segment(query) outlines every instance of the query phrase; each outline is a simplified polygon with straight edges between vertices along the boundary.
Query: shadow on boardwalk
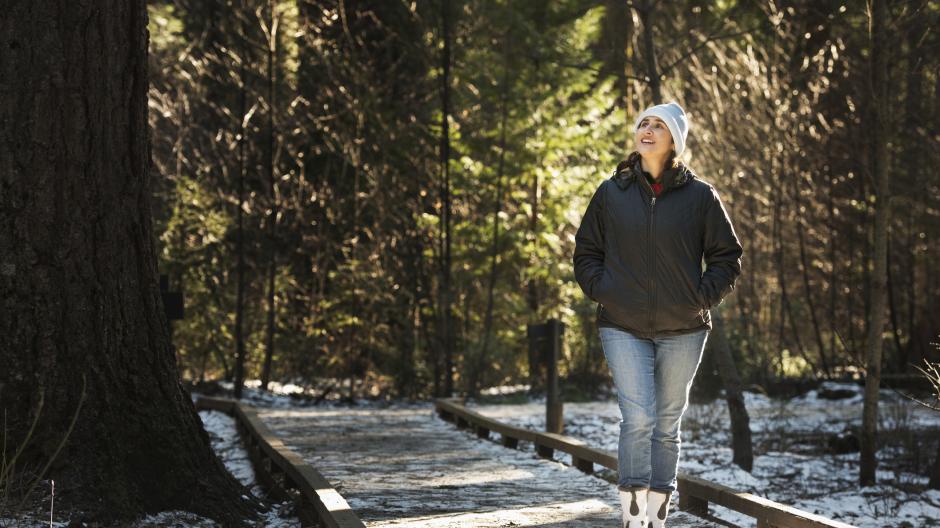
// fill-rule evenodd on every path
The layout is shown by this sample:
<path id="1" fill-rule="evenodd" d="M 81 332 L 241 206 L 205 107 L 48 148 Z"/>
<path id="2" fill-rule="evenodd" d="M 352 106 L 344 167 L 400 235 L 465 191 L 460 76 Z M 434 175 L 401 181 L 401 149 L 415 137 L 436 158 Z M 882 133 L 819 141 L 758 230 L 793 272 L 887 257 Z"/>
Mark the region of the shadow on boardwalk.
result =
<path id="1" fill-rule="evenodd" d="M 288 445 L 329 479 L 368 527 L 592 527 L 619 527 L 620 511 L 616 486 L 560 463 L 539 458 L 532 452 L 512 450 L 455 429 L 435 416 L 431 404 L 417 406 L 382 409 L 259 409 L 259 416 Z M 677 511 L 668 526 L 675 528 L 719 526 Z"/>

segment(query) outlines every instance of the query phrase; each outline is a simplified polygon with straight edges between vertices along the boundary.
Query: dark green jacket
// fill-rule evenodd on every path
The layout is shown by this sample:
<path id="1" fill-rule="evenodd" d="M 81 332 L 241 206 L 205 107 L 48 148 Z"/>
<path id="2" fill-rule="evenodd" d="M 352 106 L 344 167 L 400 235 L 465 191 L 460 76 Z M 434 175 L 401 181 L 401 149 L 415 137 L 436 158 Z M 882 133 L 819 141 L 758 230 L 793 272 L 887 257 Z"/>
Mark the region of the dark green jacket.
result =
<path id="1" fill-rule="evenodd" d="M 655 197 L 637 162 L 634 166 L 624 168 L 602 183 L 592 197 L 576 235 L 576 246 L 573 257 L 575 276 L 584 294 L 598 303 L 597 322 L 599 326 L 617 326 L 643 338 L 677 335 L 712 327 L 709 309 L 719 305 L 727 294 L 731 292 L 741 271 L 742 250 L 729 217 L 714 187 L 699 178 L 685 165 L 665 170 L 662 176 L 663 189 L 659 197 Z"/>

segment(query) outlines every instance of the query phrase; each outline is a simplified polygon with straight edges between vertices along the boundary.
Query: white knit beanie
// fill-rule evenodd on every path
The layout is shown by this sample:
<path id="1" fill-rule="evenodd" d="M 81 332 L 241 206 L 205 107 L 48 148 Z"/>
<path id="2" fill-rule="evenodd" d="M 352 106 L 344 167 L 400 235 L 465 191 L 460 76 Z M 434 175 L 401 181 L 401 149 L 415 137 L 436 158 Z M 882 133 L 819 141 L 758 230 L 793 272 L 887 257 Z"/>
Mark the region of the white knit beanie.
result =
<path id="1" fill-rule="evenodd" d="M 689 127 L 686 115 L 682 107 L 675 100 L 667 103 L 656 105 L 648 108 L 641 113 L 635 121 L 634 130 L 638 128 L 640 123 L 645 117 L 654 116 L 660 118 L 667 126 L 672 136 L 675 145 L 676 157 L 680 156 L 684 151 Z"/>

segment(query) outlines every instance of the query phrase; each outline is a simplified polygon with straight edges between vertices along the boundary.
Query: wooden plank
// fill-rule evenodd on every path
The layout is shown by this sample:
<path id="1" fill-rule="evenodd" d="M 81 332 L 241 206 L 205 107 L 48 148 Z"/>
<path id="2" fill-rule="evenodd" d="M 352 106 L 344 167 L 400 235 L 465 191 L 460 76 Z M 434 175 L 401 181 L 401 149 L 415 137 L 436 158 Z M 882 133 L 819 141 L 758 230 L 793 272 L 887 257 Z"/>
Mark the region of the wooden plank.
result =
<path id="1" fill-rule="evenodd" d="M 588 461 L 616 471 L 618 467 L 617 462 L 617 454 L 590 447 L 582 441 L 572 437 L 554 433 L 540 433 L 535 433 L 535 443 L 547 447 L 564 452 L 579 460 Z"/>
<path id="2" fill-rule="evenodd" d="M 372 408 L 333 409 L 327 408 L 258 409 L 259 417 L 288 445 L 325 475 L 343 495 L 360 518 L 371 528 L 425 527 L 430 528 L 483 528 L 505 526 L 585 528 L 615 527 L 621 518 L 619 497 L 615 487 L 604 481 L 538 458 L 531 448 L 522 456 L 499 446 L 501 438 L 492 434 L 493 442 L 480 442 L 470 428 L 459 434 L 454 426 L 438 420 L 433 405 L 410 405 L 390 409 Z M 716 524 L 676 511 L 669 528 L 722 528 Z M 297 446 L 301 443 L 312 446 L 306 450 Z"/>
<path id="3" fill-rule="evenodd" d="M 593 463 L 615 470 L 617 469 L 617 459 L 616 454 L 593 448 L 578 439 L 559 434 L 537 432 L 504 424 L 465 407 L 452 400 L 438 399 L 435 403 L 439 411 L 458 417 L 479 429 L 500 433 L 505 439 L 506 437 L 533 442 L 545 452 L 542 456 L 551 457 L 549 450 L 558 450 L 571 455 L 581 461 Z"/>
<path id="4" fill-rule="evenodd" d="M 487 417 L 458 404 L 452 400 L 438 399 L 434 402 L 438 408 L 465 421 L 485 428 L 504 437 L 508 436 L 520 440 L 531 442 L 535 439 L 535 432 L 524 428 L 511 426 Z"/>
<path id="5" fill-rule="evenodd" d="M 294 468 L 301 482 L 300 491 L 301 495 L 308 499 L 316 508 L 323 523 L 330 528 L 344 528 L 365 527 L 364 523 L 354 513 L 346 501 L 316 469 L 301 460 L 302 465 L 298 465 Z"/>
<path id="6" fill-rule="evenodd" d="M 850 525 L 775 502 L 765 498 L 743 492 L 693 476 L 683 475 L 682 488 L 688 493 L 709 502 L 718 504 L 752 517 L 765 524 L 782 528 L 854 528 Z"/>
<path id="7" fill-rule="evenodd" d="M 693 491 L 688 488 L 688 479 L 680 477 L 677 481 L 677 485 L 679 497 L 679 509 L 701 517 L 708 515 L 708 501 L 695 495 Z"/>
<path id="8" fill-rule="evenodd" d="M 544 458 L 551 459 L 553 458 L 554 450 L 551 448 L 536 444 L 536 451 L 539 456 Z"/>
<path id="9" fill-rule="evenodd" d="M 259 418 L 256 409 L 233 400 L 213 398 L 198 398 L 196 408 L 222 411 L 234 416 L 237 423 L 243 427 L 247 447 L 254 466 L 259 475 L 267 470 L 262 460 L 266 459 L 285 475 L 285 487 L 296 488 L 299 492 L 300 503 L 298 509 L 305 521 L 309 522 L 310 514 L 315 511 L 320 524 L 329 528 L 366 528 L 364 524 L 352 510 L 344 499 L 328 480 L 296 453 L 289 449 Z M 264 484 L 277 484 L 272 475 L 266 474 L 258 480 Z M 280 490 L 275 490 L 276 495 L 287 494 Z"/>
<path id="10" fill-rule="evenodd" d="M 233 415 L 234 408 L 237 403 L 236 401 L 231 399 L 199 396 L 195 403 L 196 410 L 213 410 L 222 412 L 229 415 Z"/>
<path id="11" fill-rule="evenodd" d="M 594 473 L 593 462 L 591 461 L 578 458 L 572 454 L 572 465 L 574 466 L 583 472 L 590 474 Z"/>
<path id="12" fill-rule="evenodd" d="M 314 506 L 322 523 L 330 528 L 353 528 L 365 526 L 352 511 L 346 501 L 318 471 L 307 463 L 297 454 L 285 446 L 281 439 L 273 434 L 257 415 L 255 410 L 247 406 L 236 405 L 236 413 L 240 414 L 257 439 L 260 449 L 271 457 L 272 462 L 280 467 L 288 478 L 297 486 L 301 496 Z"/>
<path id="13" fill-rule="evenodd" d="M 517 440 L 530 441 L 534 441 L 535 432 L 527 429 L 512 426 L 502 423 L 471 410 L 448 399 L 435 399 L 435 405 L 439 412 L 442 411 L 453 416 L 480 427 L 486 428 L 491 432 L 499 433 L 503 437 L 510 437 Z"/>
<path id="14" fill-rule="evenodd" d="M 681 473 L 677 478 L 680 496 L 680 508 L 699 515 L 706 515 L 708 503 L 714 503 L 755 518 L 759 525 L 778 528 L 855 528 L 850 525 L 791 507 L 751 494 L 737 491 L 731 488 Z M 542 457 L 551 458 L 554 449 L 572 455 L 572 464 L 580 468 L 595 463 L 616 471 L 618 467 L 616 454 L 590 447 L 580 440 L 560 434 L 529 431 L 527 435 L 520 433 L 513 434 L 517 439 L 524 436 L 535 444 L 537 453 Z M 510 427 L 468 409 L 452 400 L 439 399 L 434 401 L 437 407 L 475 427 L 482 427 L 498 432 Z"/>

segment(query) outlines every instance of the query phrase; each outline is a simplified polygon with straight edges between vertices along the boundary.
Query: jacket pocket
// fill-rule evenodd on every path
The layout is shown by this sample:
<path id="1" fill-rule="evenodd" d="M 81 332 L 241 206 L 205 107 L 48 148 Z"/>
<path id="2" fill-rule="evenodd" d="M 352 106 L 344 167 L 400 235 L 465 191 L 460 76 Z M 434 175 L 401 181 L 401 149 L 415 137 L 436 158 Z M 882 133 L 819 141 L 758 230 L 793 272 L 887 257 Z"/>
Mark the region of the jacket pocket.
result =
<path id="1" fill-rule="evenodd" d="M 696 299 L 699 306 L 704 312 L 710 309 L 706 296 L 704 295 L 702 286 L 700 281 L 696 288 Z"/>
<path id="2" fill-rule="evenodd" d="M 641 331 L 648 328 L 648 312 L 647 293 L 628 276 L 606 268 L 604 273 L 596 285 L 595 296 L 601 307 L 598 312 L 603 314 L 603 318 L 624 328 L 635 331 Z"/>
<path id="3" fill-rule="evenodd" d="M 607 305 L 608 301 L 608 293 L 610 289 L 610 281 L 611 279 L 610 274 L 606 267 L 605 267 L 599 278 L 594 282 L 592 293 L 594 298 L 598 303 Z"/>

